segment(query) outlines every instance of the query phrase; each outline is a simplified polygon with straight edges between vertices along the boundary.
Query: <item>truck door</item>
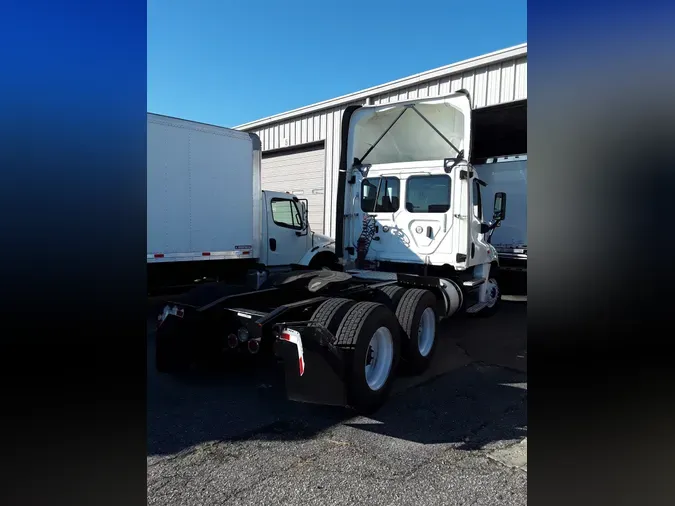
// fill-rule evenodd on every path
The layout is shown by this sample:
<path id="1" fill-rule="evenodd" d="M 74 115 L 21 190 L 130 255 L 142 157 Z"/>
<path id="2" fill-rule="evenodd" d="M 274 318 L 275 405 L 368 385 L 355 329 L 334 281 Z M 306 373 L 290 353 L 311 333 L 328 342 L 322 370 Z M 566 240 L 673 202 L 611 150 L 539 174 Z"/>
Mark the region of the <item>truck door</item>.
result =
<path id="1" fill-rule="evenodd" d="M 272 266 L 290 265 L 299 262 L 305 254 L 307 247 L 307 236 L 308 232 L 303 221 L 303 213 L 299 204 L 291 195 L 285 196 L 279 196 L 284 194 L 266 194 L 267 240 L 268 253 L 267 258 L 267 265 Z"/>
<path id="2" fill-rule="evenodd" d="M 474 217 L 474 207 L 472 201 L 472 189 L 473 179 L 471 179 L 472 169 L 467 164 L 463 163 L 452 169 L 451 174 L 454 187 L 452 192 L 453 196 L 453 203 L 451 211 L 455 222 L 452 235 L 452 257 L 449 263 L 457 269 L 465 269 L 470 265 L 473 251 L 475 252 L 475 244 L 473 244 L 471 233 L 475 226 L 473 225 Z"/>

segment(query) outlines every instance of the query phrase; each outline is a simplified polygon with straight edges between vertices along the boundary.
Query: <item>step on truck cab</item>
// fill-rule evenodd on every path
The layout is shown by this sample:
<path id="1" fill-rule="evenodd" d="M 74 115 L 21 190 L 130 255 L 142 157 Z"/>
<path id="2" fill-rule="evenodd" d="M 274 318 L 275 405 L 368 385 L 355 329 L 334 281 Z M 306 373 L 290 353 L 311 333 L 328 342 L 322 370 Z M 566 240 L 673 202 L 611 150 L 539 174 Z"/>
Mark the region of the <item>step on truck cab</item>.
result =
<path id="1" fill-rule="evenodd" d="M 197 327 L 212 351 L 247 343 L 249 350 L 259 350 L 261 343 L 270 342 L 283 365 L 288 396 L 296 401 L 347 406 L 369 413 L 384 403 L 399 365 L 420 374 L 428 367 L 437 345 L 437 322 L 462 312 L 477 316 L 490 316 L 499 308 L 498 256 L 489 238 L 506 214 L 506 193 L 495 193 L 491 221 L 483 217 L 482 190 L 485 184 L 470 163 L 471 131 L 471 97 L 464 91 L 444 96 L 376 106 L 350 106 L 343 116 L 341 160 L 338 181 L 335 251 L 342 271 L 299 271 L 271 277 L 256 291 L 229 294 L 203 306 L 168 305 L 158 331 L 158 344 L 164 348 L 157 361 L 175 368 L 187 367 L 190 354 L 182 353 L 189 342 L 196 353 L 195 341 L 185 338 Z"/>

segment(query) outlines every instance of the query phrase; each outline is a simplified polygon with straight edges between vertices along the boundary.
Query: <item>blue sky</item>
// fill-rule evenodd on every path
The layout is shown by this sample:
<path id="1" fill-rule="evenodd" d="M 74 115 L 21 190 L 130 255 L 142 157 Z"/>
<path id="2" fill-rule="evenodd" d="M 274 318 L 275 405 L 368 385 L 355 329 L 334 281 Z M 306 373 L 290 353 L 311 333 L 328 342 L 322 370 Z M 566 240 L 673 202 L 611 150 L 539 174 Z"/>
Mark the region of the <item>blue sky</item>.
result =
<path id="1" fill-rule="evenodd" d="M 393 0 L 331 1 L 283 0 L 148 0 L 147 106 L 149 111 L 229 127 L 356 91 L 437 67 L 527 41 L 526 0 L 403 1 Z"/>

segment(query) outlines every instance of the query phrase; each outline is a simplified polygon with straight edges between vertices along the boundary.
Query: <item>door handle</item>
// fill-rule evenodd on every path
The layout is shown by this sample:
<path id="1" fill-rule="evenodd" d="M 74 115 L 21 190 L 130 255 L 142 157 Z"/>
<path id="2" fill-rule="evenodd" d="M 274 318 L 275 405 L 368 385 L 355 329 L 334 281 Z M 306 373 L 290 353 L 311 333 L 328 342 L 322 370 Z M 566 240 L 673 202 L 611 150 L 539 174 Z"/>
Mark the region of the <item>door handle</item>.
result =
<path id="1" fill-rule="evenodd" d="M 433 236 L 433 231 L 431 226 L 428 226 L 427 229 L 427 237 L 431 239 Z"/>
<path id="2" fill-rule="evenodd" d="M 274 238 L 270 238 L 269 241 L 269 246 L 271 251 L 276 251 L 276 241 Z"/>

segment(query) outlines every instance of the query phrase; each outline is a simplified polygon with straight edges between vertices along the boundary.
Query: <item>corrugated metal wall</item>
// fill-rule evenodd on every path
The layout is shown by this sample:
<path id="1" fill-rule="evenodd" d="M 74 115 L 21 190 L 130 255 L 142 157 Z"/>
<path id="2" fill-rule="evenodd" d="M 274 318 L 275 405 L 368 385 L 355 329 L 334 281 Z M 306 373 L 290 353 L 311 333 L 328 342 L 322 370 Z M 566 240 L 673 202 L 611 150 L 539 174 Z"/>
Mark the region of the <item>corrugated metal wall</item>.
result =
<path id="1" fill-rule="evenodd" d="M 438 96 L 462 89 L 469 90 L 475 109 L 510 102 L 527 98 L 527 56 L 503 61 L 499 63 L 449 75 L 442 78 L 423 82 L 382 95 L 371 97 L 372 103 L 378 105 L 409 99 Z M 296 117 L 286 121 L 270 124 L 260 129 L 252 129 L 261 139 L 263 150 L 280 149 L 325 140 L 326 160 L 324 231 L 334 237 L 335 227 L 334 207 L 335 203 L 335 189 L 340 153 L 340 131 L 342 115 L 347 105 L 341 107 L 328 109 L 308 115 Z M 364 101 L 354 102 L 362 105 Z"/>

